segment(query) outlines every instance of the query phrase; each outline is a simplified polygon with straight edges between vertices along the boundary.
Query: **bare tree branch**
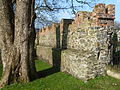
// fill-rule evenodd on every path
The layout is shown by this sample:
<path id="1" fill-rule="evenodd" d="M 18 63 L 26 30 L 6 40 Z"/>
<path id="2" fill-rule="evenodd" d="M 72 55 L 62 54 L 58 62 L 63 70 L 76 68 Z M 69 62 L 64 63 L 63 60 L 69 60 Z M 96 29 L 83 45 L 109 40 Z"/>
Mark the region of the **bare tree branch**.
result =
<path id="1" fill-rule="evenodd" d="M 77 0 L 76 0 L 78 3 L 85 4 L 92 8 L 90 4 L 92 2 L 83 1 L 79 0 L 81 1 Z"/>
<path id="2" fill-rule="evenodd" d="M 44 22 L 44 20 L 42 19 L 46 19 L 45 22 L 48 23 L 50 21 L 50 22 L 53 21 L 55 21 L 50 19 L 54 19 L 55 16 L 57 18 L 56 14 L 60 12 L 60 11 L 63 12 L 67 12 L 71 14 L 72 15 L 74 14 L 79 10 L 85 6 L 93 7 L 91 6 L 96 3 L 93 2 L 97 0 L 38 0 L 38 2 L 36 2 L 35 11 L 37 12 L 37 16 L 39 16 L 36 18 L 42 20 L 39 22 L 43 22 L 42 21 Z M 39 18 L 41 17 L 45 17 L 46 18 Z M 46 21 L 47 20 L 49 21 Z"/>
<path id="3" fill-rule="evenodd" d="M 46 0 L 44 0 L 44 2 L 47 8 L 51 11 L 53 11 L 53 9 L 49 7 L 51 6 L 48 5 Z"/>

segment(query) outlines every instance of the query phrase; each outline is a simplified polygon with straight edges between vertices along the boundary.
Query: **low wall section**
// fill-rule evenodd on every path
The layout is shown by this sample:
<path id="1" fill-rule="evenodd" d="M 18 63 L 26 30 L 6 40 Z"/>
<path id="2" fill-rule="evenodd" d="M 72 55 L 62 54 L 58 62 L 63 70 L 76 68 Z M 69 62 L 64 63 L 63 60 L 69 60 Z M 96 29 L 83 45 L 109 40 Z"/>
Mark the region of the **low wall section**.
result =
<path id="1" fill-rule="evenodd" d="M 87 80 L 95 77 L 101 75 L 105 75 L 105 69 L 106 69 L 105 65 L 108 64 L 109 60 L 108 46 L 107 41 L 107 30 L 104 28 L 94 29 L 88 28 L 84 29 L 86 28 L 82 29 L 73 30 L 73 31 L 68 33 L 68 36 L 67 49 L 62 51 L 61 56 L 61 69 L 63 72 L 67 72 L 78 78 L 82 79 L 83 80 Z"/>

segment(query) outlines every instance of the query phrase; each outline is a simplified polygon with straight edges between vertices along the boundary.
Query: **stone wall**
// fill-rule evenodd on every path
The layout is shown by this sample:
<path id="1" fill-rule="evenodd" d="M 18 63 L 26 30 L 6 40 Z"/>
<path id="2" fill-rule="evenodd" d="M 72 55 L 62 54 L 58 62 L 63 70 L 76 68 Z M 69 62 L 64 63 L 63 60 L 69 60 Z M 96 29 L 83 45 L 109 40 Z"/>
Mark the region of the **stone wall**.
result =
<path id="1" fill-rule="evenodd" d="M 115 5 L 111 4 L 107 5 L 103 4 L 99 4 L 95 5 L 95 6 L 92 12 L 81 11 L 77 13 L 75 18 L 75 22 L 79 28 L 82 24 L 82 27 L 84 23 L 85 25 L 88 24 L 92 26 L 113 26 L 114 25 L 115 13 Z"/>
<path id="2" fill-rule="evenodd" d="M 120 42 L 120 30 L 117 30 L 118 41 Z"/>
<path id="3" fill-rule="evenodd" d="M 57 45 L 57 41 L 56 36 L 60 34 L 59 33 L 58 29 L 59 31 L 58 27 L 59 29 L 59 24 L 55 23 L 53 23 L 52 26 L 47 26 L 49 27 L 42 28 L 40 32 L 38 32 L 39 34 L 39 45 L 44 46 L 56 47 Z"/>
<path id="4" fill-rule="evenodd" d="M 75 20 L 71 19 L 62 19 L 60 23 L 61 24 L 54 24 L 51 26 L 43 28 L 39 31 L 37 35 L 39 42 L 39 43 L 37 46 L 37 55 L 41 60 L 41 58 L 54 66 L 55 65 L 59 66 L 59 67 L 62 72 L 66 72 L 76 77 L 85 81 L 100 75 L 105 75 L 106 67 L 110 59 L 109 56 L 108 41 L 108 31 L 110 31 L 112 30 L 112 26 L 114 26 L 114 5 L 111 5 L 99 4 L 95 6 L 93 12 L 85 12 L 87 11 L 78 12 L 76 15 Z"/>
<path id="5" fill-rule="evenodd" d="M 83 80 L 87 80 L 95 77 L 101 75 L 105 75 L 105 67 L 108 63 L 109 61 L 109 57 L 107 39 L 108 39 L 107 34 L 107 30 L 109 29 L 103 28 L 95 29 L 87 28 L 85 29 L 78 29 L 74 31 L 69 33 L 68 36 L 68 44 L 67 49 L 62 51 L 61 54 L 61 69 L 63 72 L 67 72 L 73 75 L 74 76 L 79 78 Z"/>
<path id="6" fill-rule="evenodd" d="M 66 39 L 67 41 L 67 36 L 68 28 L 69 24 L 71 24 L 73 20 L 74 19 L 62 19 L 60 23 L 61 24 L 55 23 L 53 23 L 52 26 L 48 26 L 41 29 L 40 32 L 37 32 L 37 37 L 36 35 L 37 39 L 36 41 L 37 47 L 37 57 L 38 55 L 39 59 L 43 59 L 44 60 L 50 64 L 54 65 L 53 64 L 52 62 L 53 58 L 52 55 L 55 51 L 55 49 L 67 48 L 66 47 L 67 42 Z"/>
<path id="7" fill-rule="evenodd" d="M 37 47 L 36 54 L 37 52 L 37 57 L 42 60 L 43 60 L 48 63 L 52 65 L 53 65 L 53 61 L 51 60 L 53 60 L 52 55 L 52 47 L 42 46 L 38 45 Z"/>

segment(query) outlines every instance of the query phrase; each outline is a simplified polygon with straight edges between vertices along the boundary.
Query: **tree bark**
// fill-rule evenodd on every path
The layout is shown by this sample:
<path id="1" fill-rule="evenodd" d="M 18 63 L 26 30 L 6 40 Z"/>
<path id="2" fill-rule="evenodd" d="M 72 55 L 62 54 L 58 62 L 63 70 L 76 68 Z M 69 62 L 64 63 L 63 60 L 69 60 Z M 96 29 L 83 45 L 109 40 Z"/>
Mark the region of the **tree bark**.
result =
<path id="1" fill-rule="evenodd" d="M 35 4 L 35 0 L 31 0 L 31 4 L 32 2 L 31 7 L 31 17 L 30 15 L 31 19 L 31 26 L 29 27 L 32 27 L 28 30 L 30 30 L 30 34 L 29 37 L 30 35 L 29 40 L 29 53 L 30 67 L 31 79 L 34 80 L 37 76 L 35 65 L 35 47 L 34 49 L 35 45 L 36 34 L 35 27 L 35 23 L 36 15 L 34 10 Z"/>
<path id="2" fill-rule="evenodd" d="M 11 13 L 11 6 L 12 0 L 0 0 L 0 31 L 2 46 L 2 54 L 3 70 L 2 81 L 1 79 L 0 87 L 2 87 L 5 85 L 16 82 L 28 82 L 34 79 L 33 77 L 36 77 L 35 63 L 33 59 L 34 59 L 33 54 L 34 47 L 35 33 L 34 25 L 33 21 L 31 24 L 32 18 L 31 18 L 32 16 L 34 11 L 30 11 L 34 9 L 34 2 L 30 0 L 16 0 L 16 4 L 15 19 L 13 19 L 13 13 Z M 15 20 L 15 22 L 13 25 L 13 20 Z"/>

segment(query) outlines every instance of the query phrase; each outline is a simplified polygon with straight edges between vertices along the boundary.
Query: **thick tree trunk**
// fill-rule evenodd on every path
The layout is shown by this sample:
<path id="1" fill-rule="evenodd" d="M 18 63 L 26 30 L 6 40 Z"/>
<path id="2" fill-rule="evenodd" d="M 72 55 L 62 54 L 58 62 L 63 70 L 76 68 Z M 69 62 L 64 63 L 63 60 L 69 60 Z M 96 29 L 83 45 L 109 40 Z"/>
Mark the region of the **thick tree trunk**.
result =
<path id="1" fill-rule="evenodd" d="M 2 87 L 5 85 L 9 84 L 13 82 L 28 82 L 34 78 L 31 78 L 36 76 L 35 64 L 33 59 L 33 55 L 34 43 L 35 38 L 32 38 L 31 35 L 35 36 L 35 32 L 31 22 L 32 20 L 31 16 L 33 12 L 31 12 L 31 8 L 33 7 L 33 2 L 30 1 L 32 0 L 16 0 L 16 4 L 15 19 L 15 24 L 13 25 L 12 13 L 9 12 L 11 12 L 10 5 L 11 0 L 0 0 L 0 32 L 2 44 L 2 53 L 3 71 L 3 76 L 0 85 Z M 32 42 L 29 42 L 30 41 Z"/>
<path id="2" fill-rule="evenodd" d="M 0 36 L 1 34 L 0 38 L 2 46 L 2 55 L 3 71 L 3 76 L 1 82 L 1 86 L 5 85 L 3 84 L 7 84 L 9 83 L 9 79 L 11 72 L 11 67 L 12 59 L 14 56 L 14 54 L 11 54 L 14 52 L 11 52 L 13 47 L 13 28 L 12 19 L 11 15 L 12 17 L 11 9 L 9 3 L 10 5 L 9 1 L 5 0 L 0 0 Z"/>

